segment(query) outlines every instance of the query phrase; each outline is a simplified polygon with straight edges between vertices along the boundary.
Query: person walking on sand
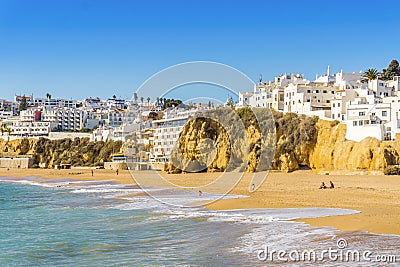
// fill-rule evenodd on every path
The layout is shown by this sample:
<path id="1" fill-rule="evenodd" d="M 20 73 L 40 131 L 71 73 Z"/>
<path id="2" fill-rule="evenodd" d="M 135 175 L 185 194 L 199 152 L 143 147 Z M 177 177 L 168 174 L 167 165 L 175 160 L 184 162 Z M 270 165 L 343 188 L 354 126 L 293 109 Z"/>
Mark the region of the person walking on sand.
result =
<path id="1" fill-rule="evenodd" d="M 119 172 L 118 168 L 116 171 L 116 175 L 118 176 Z"/>
<path id="2" fill-rule="evenodd" d="M 91 176 L 94 176 L 94 172 L 92 168 L 91 172 Z"/>
<path id="3" fill-rule="evenodd" d="M 202 195 L 202 191 L 200 189 L 199 191 L 198 194 L 199 192 L 199 197 L 203 196 Z"/>
<path id="4" fill-rule="evenodd" d="M 332 181 L 330 181 L 330 189 L 334 189 L 334 185 Z"/>

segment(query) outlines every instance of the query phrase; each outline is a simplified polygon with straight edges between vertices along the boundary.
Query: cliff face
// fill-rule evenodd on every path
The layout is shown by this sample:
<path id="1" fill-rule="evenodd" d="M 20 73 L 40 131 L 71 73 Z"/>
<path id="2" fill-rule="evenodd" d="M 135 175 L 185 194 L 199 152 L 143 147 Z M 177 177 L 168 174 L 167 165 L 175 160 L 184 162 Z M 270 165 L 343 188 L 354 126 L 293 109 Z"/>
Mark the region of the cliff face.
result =
<path id="1" fill-rule="evenodd" d="M 245 170 L 247 168 L 251 169 L 257 167 L 257 154 L 259 150 L 260 136 L 260 132 L 254 125 L 235 127 L 240 122 L 231 109 L 221 109 L 213 113 L 208 114 L 190 121 L 187 123 L 181 133 L 175 148 L 171 155 L 171 162 L 165 169 L 170 173 L 178 173 L 182 171 L 191 172 L 195 172 L 206 171 L 210 172 L 229 171 L 237 169 Z M 242 137 L 247 136 L 247 138 Z"/>
<path id="2" fill-rule="evenodd" d="M 321 120 L 315 117 L 308 117 L 291 113 L 283 113 L 273 112 L 276 128 L 276 146 L 271 168 L 285 172 L 290 172 L 303 167 L 308 167 L 319 173 L 382 173 L 387 166 L 400 164 L 400 141 L 380 141 L 374 138 L 367 138 L 359 142 L 345 140 L 346 124 Z M 233 157 L 233 168 L 237 166 L 238 170 L 251 172 L 255 171 L 259 163 L 264 163 L 265 158 L 259 156 L 260 134 L 257 125 L 251 124 L 246 125 L 245 138 L 235 138 L 231 147 L 231 140 L 222 126 L 207 119 L 195 119 L 187 123 L 182 132 L 178 141 L 178 145 L 182 155 L 180 159 L 188 159 L 184 168 L 175 162 L 167 166 L 166 170 L 171 173 L 178 173 L 189 165 L 195 159 L 201 162 L 200 166 L 195 166 L 193 170 L 199 170 L 212 172 L 226 170 L 230 161 Z M 246 142 L 250 150 L 243 152 Z M 245 115 L 241 119 L 248 119 L 248 109 Z M 209 140 L 204 143 L 204 139 Z"/>
<path id="3" fill-rule="evenodd" d="M 52 168 L 58 164 L 71 164 L 74 166 L 102 166 L 105 161 L 110 161 L 112 152 L 118 153 L 122 146 L 122 141 L 115 142 L 111 141 L 107 142 L 100 141 L 94 142 L 90 142 L 88 138 L 82 138 L 54 140 L 41 138 L 39 139 L 20 139 L 7 141 L 7 140 L 0 139 L 0 156 L 12 157 L 23 156 L 28 156 L 33 157 L 34 162 L 34 166 L 39 167 Z"/>
<path id="4" fill-rule="evenodd" d="M 35 145 L 36 145 L 37 141 L 38 140 L 30 139 L 20 139 L 7 141 L 7 140 L 0 139 L 0 155 L 3 156 L 17 157 L 19 155 L 33 154 Z"/>
<path id="5" fill-rule="evenodd" d="M 346 124 L 339 124 L 331 127 L 330 122 L 319 120 L 317 125 L 318 131 L 318 136 L 316 144 L 309 156 L 310 162 L 310 167 L 318 172 L 334 172 L 373 173 L 381 173 L 387 167 L 391 165 L 396 165 L 400 163 L 399 150 L 400 152 L 400 144 L 397 137 L 395 141 L 380 141 L 375 138 L 367 138 L 359 142 L 345 140 L 346 128 Z"/>

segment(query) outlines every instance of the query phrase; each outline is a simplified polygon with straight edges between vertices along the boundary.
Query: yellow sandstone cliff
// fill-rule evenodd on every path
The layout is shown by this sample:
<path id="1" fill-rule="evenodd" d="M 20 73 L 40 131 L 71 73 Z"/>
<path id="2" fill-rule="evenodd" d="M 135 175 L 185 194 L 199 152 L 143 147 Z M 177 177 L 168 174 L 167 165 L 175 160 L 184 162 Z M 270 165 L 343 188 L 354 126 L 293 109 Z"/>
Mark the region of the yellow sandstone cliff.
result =
<path id="1" fill-rule="evenodd" d="M 381 174 L 388 166 L 400 164 L 400 141 L 380 141 L 375 138 L 367 138 L 359 142 L 345 140 L 346 130 L 346 124 L 316 119 L 301 115 L 291 114 L 279 114 L 276 119 L 277 123 L 276 138 L 276 152 L 271 168 L 286 172 L 290 172 L 303 167 L 308 167 L 319 173 L 368 174 Z M 240 170 L 254 172 L 259 162 L 257 146 L 260 139 L 260 131 L 252 125 L 246 128 L 246 138 L 250 148 L 250 152 L 246 153 L 242 151 L 244 140 L 235 139 L 232 146 L 226 132 L 221 125 L 211 121 L 195 119 L 197 121 L 189 121 L 182 132 L 177 144 L 182 152 L 182 158 L 193 160 L 202 160 L 204 166 L 200 168 L 209 172 L 224 171 L 232 157 L 238 162 L 234 165 Z M 208 150 L 203 147 L 202 138 L 212 139 L 216 150 L 212 153 L 200 153 Z M 180 173 L 179 169 L 170 164 L 165 170 L 171 173 Z M 242 165 L 248 160 L 247 166 Z M 294 124 L 287 127 L 290 123 Z"/>
<path id="2" fill-rule="evenodd" d="M 339 124 L 332 127 L 329 121 L 319 120 L 317 124 L 318 134 L 317 141 L 309 158 L 310 163 L 309 167 L 319 173 L 324 172 L 334 172 L 373 173 L 381 173 L 384 169 L 390 165 L 397 165 L 400 161 L 398 152 L 400 148 L 399 141 L 380 141 L 373 137 L 366 138 L 359 142 L 351 141 L 345 139 L 346 131 L 346 124 Z"/>
<path id="3" fill-rule="evenodd" d="M 369 174 L 381 174 L 386 169 L 400 164 L 400 136 L 394 141 L 380 141 L 374 138 L 367 138 L 359 142 L 345 140 L 346 125 L 309 117 L 303 115 L 275 113 L 274 116 L 276 128 L 276 146 L 271 168 L 285 172 L 290 172 L 303 167 L 309 167 L 318 173 Z M 258 128 L 252 124 L 246 125 L 244 139 L 240 135 L 230 138 L 227 131 L 222 125 L 215 121 L 202 118 L 190 121 L 186 124 L 177 142 L 178 152 L 182 155 L 174 158 L 178 161 L 168 165 L 165 170 L 170 173 L 178 173 L 182 170 L 215 172 L 229 170 L 234 170 L 254 172 L 260 163 L 266 165 L 266 159 L 260 155 L 261 134 Z M 122 144 L 111 142 L 90 142 L 84 139 L 73 140 L 21 139 L 8 141 L 0 138 L 0 157 L 33 156 L 37 165 L 52 168 L 55 164 L 68 163 L 79 166 L 97 166 L 110 159 L 112 151 L 119 151 Z"/>

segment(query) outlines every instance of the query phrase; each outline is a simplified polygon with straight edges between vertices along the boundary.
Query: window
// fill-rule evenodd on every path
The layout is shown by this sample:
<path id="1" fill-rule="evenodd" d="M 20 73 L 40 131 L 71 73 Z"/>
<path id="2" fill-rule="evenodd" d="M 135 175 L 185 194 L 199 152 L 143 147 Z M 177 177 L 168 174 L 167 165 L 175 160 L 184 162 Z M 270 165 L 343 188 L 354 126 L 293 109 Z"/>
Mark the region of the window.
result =
<path id="1" fill-rule="evenodd" d="M 323 93 L 327 93 L 327 90 L 323 90 Z"/>
<path id="2" fill-rule="evenodd" d="M 365 116 L 365 112 L 359 112 L 359 116 Z"/>
<path id="3" fill-rule="evenodd" d="M 334 102 L 332 106 L 335 107 L 335 103 Z"/>
<path id="4" fill-rule="evenodd" d="M 382 111 L 382 116 L 387 116 L 387 111 Z"/>
<path id="5" fill-rule="evenodd" d="M 340 103 L 338 103 L 338 107 L 340 107 Z"/>
<path id="6" fill-rule="evenodd" d="M 311 93 L 311 90 L 307 90 L 307 93 Z"/>
<path id="7" fill-rule="evenodd" d="M 359 121 L 359 125 L 362 126 L 363 125 L 363 121 Z"/>
<path id="8" fill-rule="evenodd" d="M 335 114 L 332 114 L 332 119 L 335 119 Z"/>
<path id="9" fill-rule="evenodd" d="M 316 93 L 319 93 L 319 90 L 316 90 Z"/>
<path id="10" fill-rule="evenodd" d="M 357 121 L 353 121 L 353 126 L 357 126 Z"/>

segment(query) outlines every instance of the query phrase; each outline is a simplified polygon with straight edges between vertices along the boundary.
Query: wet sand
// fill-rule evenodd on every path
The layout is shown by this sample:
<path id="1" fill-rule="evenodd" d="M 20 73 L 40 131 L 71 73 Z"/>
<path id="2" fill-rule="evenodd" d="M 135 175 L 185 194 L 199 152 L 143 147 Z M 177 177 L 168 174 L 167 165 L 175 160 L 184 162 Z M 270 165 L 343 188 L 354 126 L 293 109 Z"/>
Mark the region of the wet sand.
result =
<path id="1" fill-rule="evenodd" d="M 264 183 L 253 193 L 248 192 L 252 175 L 247 173 L 229 193 L 249 196 L 248 198 L 219 200 L 206 205 L 207 208 L 220 210 L 250 208 L 293 208 L 314 207 L 351 209 L 361 211 L 358 214 L 308 219 L 301 219 L 300 221 L 316 226 L 331 226 L 344 231 L 367 231 L 382 234 L 395 234 L 400 235 L 400 176 L 346 175 L 319 175 L 307 170 L 290 173 L 270 172 Z M 110 180 L 118 183 L 131 184 L 136 183 L 129 171 L 120 171 L 118 176 L 114 170 L 94 170 L 94 176 L 91 176 L 91 170 L 83 169 L 59 170 L 35 169 L 0 169 L 0 176 L 8 176 L 19 177 L 34 176 L 46 178 L 68 178 L 80 180 Z M 198 190 L 197 186 L 203 186 L 216 180 L 222 173 L 179 174 L 171 175 L 160 173 L 165 179 L 157 179 L 153 172 L 141 172 L 146 179 L 139 180 L 141 185 L 151 186 L 174 187 L 173 185 L 183 186 L 190 190 Z M 226 193 L 227 189 L 223 184 L 208 188 L 211 193 Z M 331 179 L 335 183 L 335 189 L 318 189 L 323 180 L 327 185 Z"/>

